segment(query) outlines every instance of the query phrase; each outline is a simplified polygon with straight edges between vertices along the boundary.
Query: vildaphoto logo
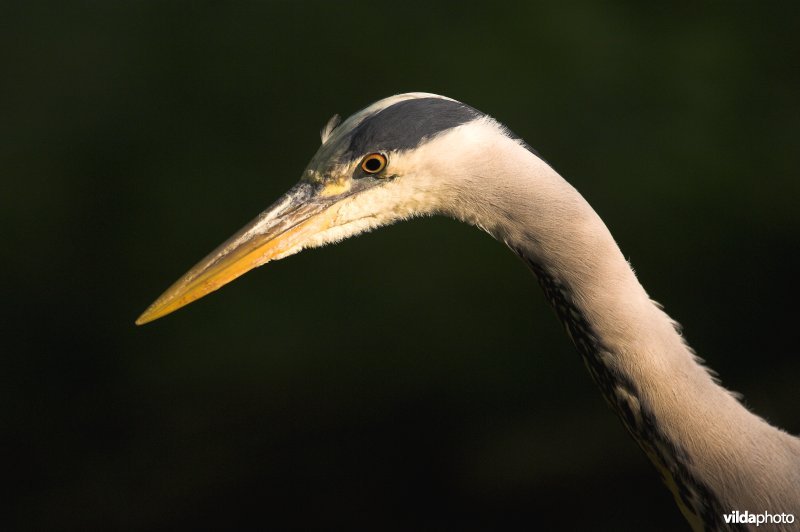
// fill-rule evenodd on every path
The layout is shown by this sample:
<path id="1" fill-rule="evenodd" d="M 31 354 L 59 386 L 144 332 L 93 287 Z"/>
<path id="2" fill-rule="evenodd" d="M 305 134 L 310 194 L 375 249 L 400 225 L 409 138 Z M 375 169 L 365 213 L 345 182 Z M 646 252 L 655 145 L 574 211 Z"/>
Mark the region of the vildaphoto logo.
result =
<path id="1" fill-rule="evenodd" d="M 737 510 L 731 512 L 723 515 L 726 524 L 754 524 L 758 526 L 762 524 L 791 524 L 795 522 L 795 518 L 794 514 L 788 513 L 780 513 L 772 514 L 768 512 L 758 513 L 751 513 L 748 511 L 741 512 Z"/>

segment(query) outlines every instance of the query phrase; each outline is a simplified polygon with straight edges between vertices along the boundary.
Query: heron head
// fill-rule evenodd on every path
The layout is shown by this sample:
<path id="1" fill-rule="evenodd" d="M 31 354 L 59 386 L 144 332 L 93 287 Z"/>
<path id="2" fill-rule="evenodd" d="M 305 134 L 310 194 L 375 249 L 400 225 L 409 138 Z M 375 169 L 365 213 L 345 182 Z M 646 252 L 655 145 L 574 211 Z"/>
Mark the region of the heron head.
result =
<path id="1" fill-rule="evenodd" d="M 276 260 L 309 248 L 344 239 L 403 218 L 432 213 L 438 211 L 442 191 L 437 183 L 437 164 L 450 164 L 452 158 L 433 142 L 444 134 L 485 116 L 473 108 L 451 99 L 426 93 L 408 93 L 380 100 L 340 123 L 335 116 L 322 131 L 322 145 L 311 160 L 297 184 L 276 202 L 207 256 L 163 293 L 135 322 L 141 324 L 157 319 L 217 289 L 250 270 L 272 260 Z"/>

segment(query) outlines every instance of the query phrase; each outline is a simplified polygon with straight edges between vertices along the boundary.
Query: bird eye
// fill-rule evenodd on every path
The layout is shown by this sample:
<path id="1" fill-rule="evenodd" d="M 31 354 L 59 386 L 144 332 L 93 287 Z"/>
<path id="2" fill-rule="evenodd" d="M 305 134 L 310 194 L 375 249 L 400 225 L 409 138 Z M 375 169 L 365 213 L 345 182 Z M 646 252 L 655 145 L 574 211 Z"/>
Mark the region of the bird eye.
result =
<path id="1" fill-rule="evenodd" d="M 366 156 L 361 163 L 361 167 L 363 171 L 369 174 L 375 174 L 381 171 L 386 167 L 387 159 L 383 154 L 377 153 L 373 153 Z"/>

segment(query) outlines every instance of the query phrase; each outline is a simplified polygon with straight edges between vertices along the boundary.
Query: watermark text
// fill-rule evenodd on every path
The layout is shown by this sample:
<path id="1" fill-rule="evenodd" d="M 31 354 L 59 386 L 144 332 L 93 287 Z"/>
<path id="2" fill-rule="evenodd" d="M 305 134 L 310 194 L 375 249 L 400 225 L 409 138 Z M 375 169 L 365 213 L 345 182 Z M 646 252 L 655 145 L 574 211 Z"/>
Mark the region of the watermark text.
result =
<path id="1" fill-rule="evenodd" d="M 754 524 L 757 526 L 764 524 L 791 524 L 795 522 L 795 518 L 794 514 L 788 513 L 778 513 L 772 514 L 768 512 L 756 513 L 752 513 L 748 511 L 741 512 L 737 510 L 723 515 L 724 520 L 726 524 Z"/>

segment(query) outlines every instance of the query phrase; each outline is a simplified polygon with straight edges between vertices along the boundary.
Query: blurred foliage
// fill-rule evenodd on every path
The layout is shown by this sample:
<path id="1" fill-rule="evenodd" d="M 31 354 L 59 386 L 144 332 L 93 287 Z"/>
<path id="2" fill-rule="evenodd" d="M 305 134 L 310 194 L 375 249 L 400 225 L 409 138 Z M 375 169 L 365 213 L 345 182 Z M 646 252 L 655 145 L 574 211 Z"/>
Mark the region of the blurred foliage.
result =
<path id="1" fill-rule="evenodd" d="M 136 329 L 134 317 L 175 278 L 294 183 L 319 142 L 317 132 L 334 111 L 346 115 L 384 96 L 413 89 L 447 94 L 492 114 L 533 145 L 588 198 L 611 228 L 651 295 L 684 325 L 688 341 L 757 412 L 794 433 L 799 432 L 797 310 L 800 84 L 797 3 L 402 2 L 285 2 L 5 2 L 0 5 L 0 220 L 3 226 L 3 404 L 4 478 L 12 493 L 3 529 L 160 530 L 252 527 L 261 529 L 484 530 L 530 529 L 669 530 L 686 528 L 666 489 L 602 400 L 524 265 L 483 233 L 444 219 L 418 220 L 278 262 L 157 323 Z"/>

